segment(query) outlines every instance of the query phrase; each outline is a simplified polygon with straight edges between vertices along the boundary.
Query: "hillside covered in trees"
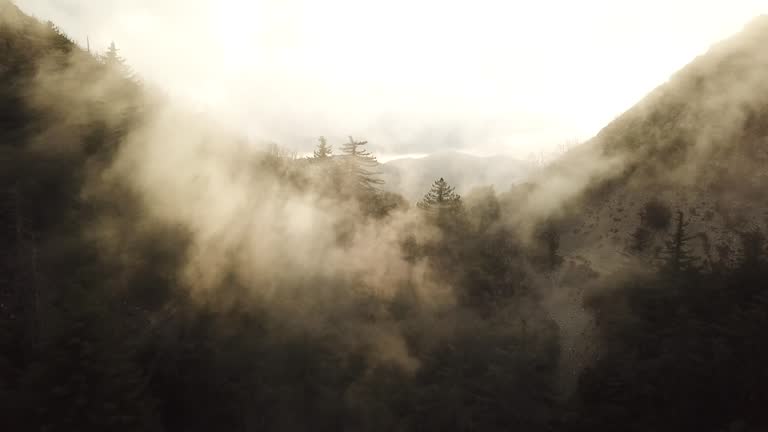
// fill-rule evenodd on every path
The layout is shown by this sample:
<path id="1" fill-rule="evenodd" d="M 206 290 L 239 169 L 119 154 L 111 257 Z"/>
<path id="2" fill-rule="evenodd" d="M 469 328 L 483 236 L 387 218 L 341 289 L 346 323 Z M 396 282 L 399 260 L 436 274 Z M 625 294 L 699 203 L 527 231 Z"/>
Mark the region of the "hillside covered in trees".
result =
<path id="1" fill-rule="evenodd" d="M 386 188 L 374 144 L 353 136 L 340 143 L 320 138 L 313 156 L 301 159 L 277 146 L 257 146 L 199 114 L 188 112 L 140 81 L 113 43 L 103 54 L 79 48 L 53 24 L 30 19 L 8 0 L 0 0 L 0 429 L 11 431 L 616 431 L 760 431 L 768 429 L 768 292 L 766 170 L 768 126 L 768 18 L 755 19 L 742 33 L 712 48 L 586 143 L 533 174 L 529 182 L 506 189 L 479 186 L 462 195 L 448 174 L 438 176 L 415 203 Z"/>

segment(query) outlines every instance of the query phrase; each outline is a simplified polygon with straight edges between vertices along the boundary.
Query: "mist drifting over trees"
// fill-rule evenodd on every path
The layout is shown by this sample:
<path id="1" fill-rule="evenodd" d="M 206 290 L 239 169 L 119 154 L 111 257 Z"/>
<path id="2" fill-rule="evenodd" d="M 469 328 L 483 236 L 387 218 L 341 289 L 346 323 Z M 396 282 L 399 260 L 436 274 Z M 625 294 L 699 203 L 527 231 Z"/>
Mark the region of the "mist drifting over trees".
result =
<path id="1" fill-rule="evenodd" d="M 78 46 L 54 24 L 32 19 L 7 0 L 0 0 L 0 428 L 11 431 L 511 431 L 760 431 L 768 427 L 765 407 L 768 402 L 768 294 L 766 166 L 768 159 L 768 19 L 762 16 L 694 61 L 587 142 L 579 144 L 509 188 L 479 186 L 465 192 L 448 174 L 436 176 L 415 201 L 388 187 L 375 143 L 354 135 L 340 141 L 319 137 L 313 154 L 300 157 L 285 145 L 256 143 L 144 83 L 114 42 L 102 52 Z"/>

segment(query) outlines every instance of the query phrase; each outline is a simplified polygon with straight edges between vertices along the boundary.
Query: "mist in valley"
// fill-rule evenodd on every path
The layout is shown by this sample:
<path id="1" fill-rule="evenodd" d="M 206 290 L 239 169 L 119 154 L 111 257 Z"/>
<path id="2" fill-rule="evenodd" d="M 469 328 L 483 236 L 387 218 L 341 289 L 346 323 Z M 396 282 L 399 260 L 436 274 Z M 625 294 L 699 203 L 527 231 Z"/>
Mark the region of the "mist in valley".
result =
<path id="1" fill-rule="evenodd" d="M 433 23 L 434 41 L 416 31 L 433 6 L 414 6 L 413 16 L 397 15 L 403 5 L 370 9 L 334 1 L 327 11 L 300 1 L 215 4 L 209 1 L 95 4 L 0 0 L 0 424 L 4 430 L 297 431 L 311 430 L 388 431 L 557 431 L 633 430 L 760 431 L 768 427 L 768 350 L 763 344 L 768 327 L 766 162 L 768 158 L 768 17 L 739 22 L 724 41 L 698 41 L 685 47 L 716 43 L 696 57 L 641 69 L 620 95 L 599 89 L 599 68 L 552 76 L 552 67 L 572 59 L 567 52 L 504 78 L 524 57 L 502 56 L 503 17 L 472 15 L 474 35 L 445 40 L 465 7 L 445 6 L 449 19 Z M 532 8 L 541 40 L 513 43 L 518 52 L 552 49 L 571 27 L 545 26 L 547 12 Z M 725 28 L 760 9 L 743 2 L 726 15 L 702 5 L 704 20 L 690 27 L 693 35 L 717 21 Z M 437 71 L 454 62 L 449 49 L 487 40 L 493 51 L 465 60 L 478 66 L 439 75 Z M 340 12 L 375 20 L 313 37 Z M 121 34 L 128 48 L 105 38 L 109 29 Z M 586 102 L 590 92 L 610 107 L 594 108 Z M 670 65 L 681 68 L 667 79 L 655 76 Z M 354 33 L 368 30 L 374 35 L 357 41 Z M 402 22 L 402 34 L 384 24 Z M 62 17 L 61 27 L 43 13 Z M 252 29 L 241 15 L 257 18 Z M 179 10 L 179 20 L 160 19 Z M 588 3 L 585 17 L 601 5 Z M 594 41 L 587 32 L 574 40 Z"/>

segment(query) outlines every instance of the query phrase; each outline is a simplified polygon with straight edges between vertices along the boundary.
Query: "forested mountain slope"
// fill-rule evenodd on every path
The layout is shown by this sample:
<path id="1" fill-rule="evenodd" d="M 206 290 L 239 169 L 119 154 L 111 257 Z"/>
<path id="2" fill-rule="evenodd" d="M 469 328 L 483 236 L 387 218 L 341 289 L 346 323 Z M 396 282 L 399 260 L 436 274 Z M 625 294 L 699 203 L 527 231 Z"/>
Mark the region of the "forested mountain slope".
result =
<path id="1" fill-rule="evenodd" d="M 590 141 L 508 192 L 485 187 L 460 197 L 450 179 L 436 178 L 416 207 L 385 189 L 372 143 L 353 137 L 343 143 L 321 143 L 313 157 L 301 159 L 278 148 L 257 149 L 202 114 L 190 114 L 142 86 L 113 45 L 103 54 L 85 52 L 54 27 L 26 16 L 7 0 L 0 0 L 0 426 L 3 430 L 246 431 L 410 431 L 615 431 L 766 431 L 768 309 L 764 187 L 766 18 L 757 19 L 740 35 L 713 48 Z"/>
<path id="2" fill-rule="evenodd" d="M 573 150 L 544 170 L 526 187 L 533 192 L 523 194 L 523 211 L 551 215 L 553 211 L 562 216 L 564 247 L 574 252 L 603 258 L 617 250 L 655 254 L 663 247 L 664 237 L 658 233 L 672 224 L 670 217 L 680 210 L 689 224 L 690 234 L 698 237 L 693 246 L 698 254 L 710 261 L 718 259 L 715 248 L 736 250 L 740 234 L 753 229 L 766 230 L 768 202 L 763 191 L 768 180 L 768 54 L 764 47 L 768 41 L 768 17 L 762 16 L 749 23 L 742 33 L 717 44 L 673 76 L 636 105 L 605 127 L 594 139 Z M 666 207 L 667 221 L 657 221 L 655 225 L 643 216 L 650 202 L 650 209 Z"/>

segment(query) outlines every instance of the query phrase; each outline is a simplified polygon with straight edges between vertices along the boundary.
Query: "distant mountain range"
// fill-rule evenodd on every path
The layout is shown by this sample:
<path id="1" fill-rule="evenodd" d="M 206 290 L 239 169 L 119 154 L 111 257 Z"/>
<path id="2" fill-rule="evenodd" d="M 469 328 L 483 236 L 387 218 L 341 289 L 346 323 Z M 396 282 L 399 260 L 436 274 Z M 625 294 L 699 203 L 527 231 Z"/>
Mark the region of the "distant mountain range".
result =
<path id="1" fill-rule="evenodd" d="M 507 156 L 497 156 L 481 157 L 459 152 L 441 152 L 418 158 L 405 158 L 392 160 L 381 165 L 382 178 L 385 182 L 385 189 L 401 194 L 410 200 L 418 200 L 428 191 L 432 183 L 437 179 L 442 177 L 452 186 L 456 187 L 458 193 L 464 194 L 479 186 L 493 186 L 499 191 L 504 191 L 526 179 L 535 171 L 536 167 L 534 163 L 520 160 Z"/>

